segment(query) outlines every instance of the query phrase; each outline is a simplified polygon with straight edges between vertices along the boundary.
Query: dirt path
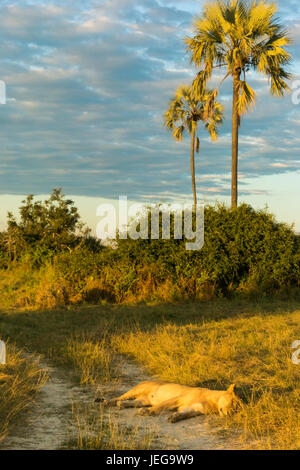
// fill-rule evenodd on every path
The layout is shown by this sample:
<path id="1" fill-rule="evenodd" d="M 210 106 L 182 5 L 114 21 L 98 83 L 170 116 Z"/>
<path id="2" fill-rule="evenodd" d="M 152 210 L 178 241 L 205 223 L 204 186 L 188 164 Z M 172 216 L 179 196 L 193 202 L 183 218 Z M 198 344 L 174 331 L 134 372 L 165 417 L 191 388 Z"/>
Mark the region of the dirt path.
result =
<path id="1" fill-rule="evenodd" d="M 40 366 L 47 371 L 49 378 L 37 397 L 34 403 L 24 416 L 8 435 L 1 444 L 0 449 L 19 450 L 59 449 L 68 437 L 68 433 L 72 432 L 70 425 L 72 418 L 72 401 L 90 402 L 93 398 L 93 392 L 86 387 L 77 386 L 68 378 L 64 372 L 49 365 L 40 360 Z"/>
<path id="2" fill-rule="evenodd" d="M 121 380 L 117 383 L 99 386 L 94 388 L 89 386 L 76 386 L 73 382 L 64 372 L 45 363 L 40 365 L 47 370 L 50 378 L 41 391 L 35 402 L 24 419 L 3 442 L 1 448 L 13 450 L 22 449 L 26 450 L 49 449 L 61 449 L 67 439 L 75 436 L 77 429 L 72 422 L 72 402 L 87 406 L 92 413 L 97 406 L 94 402 L 94 398 L 100 394 L 108 398 L 121 394 L 141 381 L 152 379 L 141 368 L 129 361 L 122 358 L 120 365 L 121 373 Z M 141 434 L 146 433 L 149 428 L 154 430 L 156 438 L 153 442 L 155 448 L 174 449 L 229 449 L 240 448 L 236 442 L 236 436 L 226 436 L 221 434 L 221 421 L 219 431 L 210 425 L 210 418 L 206 416 L 198 417 L 173 424 L 168 422 L 166 416 L 150 417 L 137 415 L 137 409 L 123 409 L 111 408 L 105 411 L 105 415 L 116 420 L 120 425 L 138 427 Z"/>

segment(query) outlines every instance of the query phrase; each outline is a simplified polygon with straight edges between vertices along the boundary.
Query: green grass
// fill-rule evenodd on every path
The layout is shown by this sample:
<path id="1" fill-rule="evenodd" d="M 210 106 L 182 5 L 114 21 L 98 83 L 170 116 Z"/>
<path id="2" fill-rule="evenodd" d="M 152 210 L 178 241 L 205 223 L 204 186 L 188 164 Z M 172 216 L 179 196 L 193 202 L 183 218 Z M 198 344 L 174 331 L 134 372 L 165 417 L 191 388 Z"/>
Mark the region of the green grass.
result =
<path id="1" fill-rule="evenodd" d="M 0 336 L 12 338 L 20 346 L 37 353 L 42 353 L 55 364 L 76 371 L 81 383 L 95 383 L 105 380 L 111 381 L 118 375 L 116 354 L 125 354 L 144 366 L 153 374 L 163 379 L 188 384 L 206 386 L 210 388 L 225 388 L 232 382 L 237 383 L 237 390 L 245 405 L 233 416 L 225 419 L 211 417 L 212 423 L 222 424 L 224 431 L 228 431 L 232 428 L 241 430 L 246 444 L 253 448 L 274 449 L 300 449 L 300 366 L 291 362 L 292 342 L 300 337 L 300 304 L 298 300 L 259 299 L 251 301 L 238 299 L 185 304 L 137 305 L 110 305 L 86 306 L 40 311 L 3 311 L 0 315 Z M 81 446 L 87 449 L 88 444 L 82 441 Z"/>

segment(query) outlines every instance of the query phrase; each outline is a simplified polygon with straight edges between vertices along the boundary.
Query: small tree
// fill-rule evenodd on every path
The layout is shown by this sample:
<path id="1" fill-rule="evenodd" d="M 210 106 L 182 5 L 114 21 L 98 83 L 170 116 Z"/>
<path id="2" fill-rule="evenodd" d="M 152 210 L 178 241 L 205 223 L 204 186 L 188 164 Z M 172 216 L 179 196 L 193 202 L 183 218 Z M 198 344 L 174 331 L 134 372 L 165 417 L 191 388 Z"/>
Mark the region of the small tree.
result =
<path id="1" fill-rule="evenodd" d="M 61 249 L 66 249 L 70 250 L 84 241 L 91 231 L 80 222 L 80 216 L 77 209 L 74 205 L 73 201 L 65 198 L 60 189 L 54 189 L 49 198 L 43 202 L 39 201 L 34 201 L 34 195 L 28 195 L 26 200 L 22 201 L 23 205 L 19 208 L 21 220 L 17 221 L 10 211 L 8 214 L 8 227 L 6 236 L 7 242 L 13 251 L 13 258 L 15 258 L 20 251 L 27 247 L 43 246 L 51 250 L 57 251 Z"/>

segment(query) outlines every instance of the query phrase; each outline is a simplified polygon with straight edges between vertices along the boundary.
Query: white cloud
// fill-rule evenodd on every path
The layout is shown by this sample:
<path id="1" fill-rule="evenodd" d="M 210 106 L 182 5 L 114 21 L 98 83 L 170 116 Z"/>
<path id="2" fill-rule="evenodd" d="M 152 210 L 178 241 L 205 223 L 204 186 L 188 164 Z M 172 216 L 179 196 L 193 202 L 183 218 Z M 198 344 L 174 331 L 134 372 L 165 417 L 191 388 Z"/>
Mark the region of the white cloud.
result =
<path id="1" fill-rule="evenodd" d="M 156 198 L 173 197 L 177 194 L 190 195 L 189 138 L 177 144 L 163 126 L 163 113 L 178 84 L 190 82 L 195 71 L 185 53 L 183 38 L 190 30 L 191 6 L 188 2 L 178 2 L 139 0 L 112 0 L 99 2 L 74 0 L 70 1 L 35 2 L 34 8 L 23 0 L 9 7 L 4 4 L 0 7 L 2 47 L 0 53 L 1 68 L 9 96 L 15 98 L 0 108 L 0 116 L 2 124 L 0 165 L 5 173 L 1 183 L 1 192 L 49 192 L 54 186 L 63 186 L 65 192 L 72 194 L 99 195 L 111 197 L 122 192 L 138 199 L 152 194 Z M 290 98 L 280 100 L 270 97 L 265 77 L 249 74 L 249 79 L 259 96 L 255 111 L 243 118 L 240 130 L 240 171 L 243 176 L 255 176 L 283 172 L 298 165 L 299 145 L 298 137 L 299 111 L 292 106 Z M 230 110 L 232 82 L 228 80 L 222 87 L 220 96 L 226 108 L 226 118 L 218 143 L 212 144 L 205 130 L 200 127 L 199 134 L 201 143 L 200 152 L 196 157 L 197 180 L 203 193 L 229 194 L 230 188 L 231 147 Z M 293 21 L 295 37 L 299 40 L 298 32 L 300 21 L 295 12 Z"/>

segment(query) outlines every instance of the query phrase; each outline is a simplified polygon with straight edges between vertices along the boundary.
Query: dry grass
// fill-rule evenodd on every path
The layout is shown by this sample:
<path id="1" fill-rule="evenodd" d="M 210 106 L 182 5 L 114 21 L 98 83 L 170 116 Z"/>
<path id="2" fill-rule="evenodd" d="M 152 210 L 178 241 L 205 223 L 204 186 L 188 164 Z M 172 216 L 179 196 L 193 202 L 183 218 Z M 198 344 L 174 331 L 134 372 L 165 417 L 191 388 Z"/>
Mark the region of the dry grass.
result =
<path id="1" fill-rule="evenodd" d="M 0 270 L 0 281 L 1 301 L 2 307 L 13 308 L 31 308 L 33 307 L 52 308 L 65 305 L 67 301 L 67 295 L 64 287 L 55 277 L 54 269 L 50 266 L 46 266 L 38 270 L 30 268 L 30 265 L 16 263 L 6 270 Z"/>
<path id="2" fill-rule="evenodd" d="M 160 271 L 155 263 L 138 266 L 131 271 L 126 268 L 121 270 L 116 266 L 106 265 L 96 277 L 83 274 L 81 278 L 74 280 L 61 276 L 58 268 L 49 262 L 37 269 L 25 262 L 12 263 L 8 269 L 0 271 L 0 287 L 2 308 L 51 309 L 67 306 L 74 306 L 87 302 L 91 304 L 107 303 L 122 304 L 128 305 L 147 302 L 166 303 L 198 301 L 206 301 L 216 299 L 216 292 L 220 293 L 214 281 L 204 272 L 199 276 L 188 276 L 180 275 L 175 279 L 170 276 L 163 279 L 159 276 Z M 229 294 L 248 298 L 260 295 L 260 285 L 250 277 L 237 288 L 232 284 L 227 285 Z M 275 290 L 274 295 L 283 298 L 292 296 L 299 299 L 300 292 L 299 287 L 288 287 Z M 266 288 L 265 292 L 272 292 Z"/>
<path id="3" fill-rule="evenodd" d="M 101 339 L 97 342 L 88 335 L 83 335 L 76 336 L 67 341 L 66 351 L 64 358 L 65 359 L 64 364 L 71 362 L 73 370 L 80 379 L 80 384 L 94 384 L 112 381 L 115 375 L 114 372 L 116 368 L 116 361 L 114 353 L 109 347 L 108 342 L 105 338 Z"/>
<path id="4" fill-rule="evenodd" d="M 131 450 L 150 449 L 155 435 L 152 429 L 142 429 L 138 426 L 120 425 L 116 419 L 111 415 L 107 418 L 104 414 L 102 405 L 99 406 L 95 412 L 95 407 L 83 406 L 78 403 L 74 403 L 72 408 L 73 420 L 77 425 L 77 437 L 66 444 L 68 448 L 83 450 Z"/>
<path id="5" fill-rule="evenodd" d="M 171 324 L 156 327 L 153 332 L 144 332 L 138 328 L 130 333 L 114 336 L 113 341 L 117 350 L 132 357 L 162 379 L 169 381 L 212 388 L 225 388 L 231 383 L 236 383 L 238 392 L 244 403 L 242 409 L 235 415 L 224 422 L 225 427 L 240 427 L 244 432 L 244 442 L 251 442 L 251 447 L 263 449 L 300 449 L 300 366 L 292 363 L 291 358 L 292 351 L 291 346 L 294 339 L 300 338 L 300 311 L 296 311 L 291 314 L 229 319 L 217 322 L 212 321 L 182 326 Z"/>
<path id="6" fill-rule="evenodd" d="M 13 345 L 8 345 L 7 352 L 7 365 L 0 365 L 0 442 L 4 440 L 11 427 L 15 424 L 20 414 L 31 404 L 39 390 L 43 385 L 47 379 L 45 372 L 40 367 L 37 360 L 31 357 L 24 358 L 21 351 Z"/>
<path id="7" fill-rule="evenodd" d="M 17 263 L 5 271 L 0 272 L 1 305 L 5 308 L 21 308 L 32 309 L 36 308 L 51 309 L 71 305 L 81 304 L 85 302 L 93 303 L 106 302 L 113 302 L 117 304 L 129 304 L 143 302 L 157 301 L 162 302 L 187 301 L 192 298 L 196 300 L 209 300 L 213 298 L 215 289 L 211 282 L 200 282 L 194 278 L 190 279 L 181 277 L 175 282 L 170 279 L 162 281 L 157 278 L 157 266 L 149 265 L 137 269 L 136 279 L 132 280 L 132 284 L 130 288 L 122 283 L 115 268 L 107 266 L 101 276 L 95 279 L 88 277 L 81 279 L 81 288 L 75 288 L 72 283 L 64 279 L 60 279 L 51 264 L 43 266 L 39 269 L 33 269 L 29 265 Z"/>
<path id="8" fill-rule="evenodd" d="M 299 302 L 292 300 L 283 301 L 263 298 L 252 301 L 228 300 L 197 303 L 179 304 L 116 306 L 111 305 L 72 307 L 61 309 L 36 311 L 20 310 L 4 312 L 0 316 L 0 332 L 2 337 L 11 337 L 20 345 L 38 353 L 42 353 L 56 364 L 77 371 L 81 382 L 91 384 L 114 379 L 117 375 L 115 355 L 121 353 L 131 357 L 161 379 L 193 385 L 201 385 L 211 388 L 224 388 L 234 381 L 237 385 L 237 390 L 245 404 L 233 417 L 224 419 L 211 417 L 226 429 L 242 430 L 244 448 L 247 442 L 252 448 L 267 449 L 300 449 L 300 366 L 291 363 L 292 342 L 300 338 L 300 315 Z M 89 446 L 87 441 L 79 445 Z"/>

